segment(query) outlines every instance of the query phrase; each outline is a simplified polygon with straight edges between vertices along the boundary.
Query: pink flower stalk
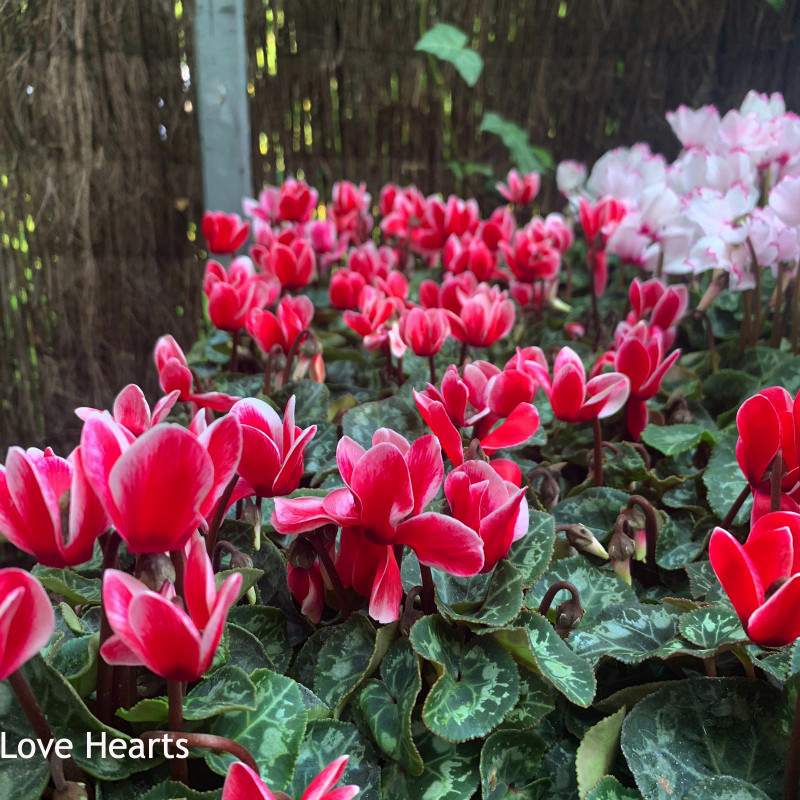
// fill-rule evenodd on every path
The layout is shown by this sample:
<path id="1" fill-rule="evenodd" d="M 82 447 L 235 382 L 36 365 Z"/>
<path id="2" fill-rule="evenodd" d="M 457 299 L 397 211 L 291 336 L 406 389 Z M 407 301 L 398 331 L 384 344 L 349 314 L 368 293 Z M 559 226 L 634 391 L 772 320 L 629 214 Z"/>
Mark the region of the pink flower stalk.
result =
<path id="1" fill-rule="evenodd" d="M 540 416 L 531 402 L 536 390 L 535 380 L 524 372 L 512 369 L 503 372 L 487 362 L 478 361 L 464 367 L 462 379 L 454 365 L 449 366 L 441 380 L 441 391 L 430 383 L 424 393 L 414 391 L 415 402 L 422 418 L 438 439 L 444 451 L 453 464 L 457 466 L 463 463 L 463 445 L 460 428 L 474 426 L 473 438 L 478 438 L 484 451 L 490 456 L 497 449 L 517 446 L 527 441 L 538 429 Z M 496 427 L 497 422 L 504 418 L 504 422 Z"/>
<path id="2" fill-rule="evenodd" d="M 366 284 L 364 277 L 359 273 L 345 267 L 333 273 L 329 286 L 329 299 L 332 307 L 342 310 L 353 310 L 358 308 L 362 292 Z"/>
<path id="3" fill-rule="evenodd" d="M 232 262 L 228 270 L 217 261 L 211 260 L 207 261 L 203 289 L 208 301 L 208 314 L 212 324 L 219 329 L 230 332 L 238 331 L 243 327 L 248 313 L 252 308 L 262 308 L 273 303 L 280 293 L 280 284 L 274 277 L 256 273 L 251 258 L 239 257 Z"/>
<path id="4" fill-rule="evenodd" d="M 281 220 L 289 222 L 304 223 L 310 220 L 316 207 L 318 199 L 318 192 L 310 187 L 306 182 L 293 179 L 288 179 L 280 186 L 278 202 L 278 213 Z"/>
<path id="5" fill-rule="evenodd" d="M 159 382 L 162 389 L 167 395 L 178 392 L 177 400 L 191 403 L 198 407 L 211 409 L 216 411 L 227 412 L 239 398 L 218 392 L 197 393 L 193 391 L 193 383 L 194 377 L 182 350 L 174 338 L 170 335 L 164 335 L 157 340 L 154 350 L 154 360 L 159 376 Z"/>
<path id="6" fill-rule="evenodd" d="M 746 633 L 752 641 L 763 647 L 780 647 L 793 643 L 800 635 L 800 616 L 796 613 L 800 600 L 800 514 L 789 512 L 776 512 L 763 515 L 753 526 L 745 544 L 741 545 L 730 533 L 719 527 L 713 531 L 709 546 L 709 555 L 713 569 L 730 599 Z"/>
<path id="7" fill-rule="evenodd" d="M 556 358 L 553 369 L 552 386 L 549 393 L 553 411 L 556 417 L 563 421 L 573 423 L 605 418 L 617 412 L 627 401 L 630 391 L 630 382 L 628 376 L 615 372 L 599 375 L 586 382 L 586 373 L 582 362 L 576 353 L 569 347 L 563 347 Z"/>
<path id="8" fill-rule="evenodd" d="M 446 271 L 455 274 L 459 274 L 468 271 L 472 272 L 479 281 L 488 281 L 495 275 L 497 264 L 497 258 L 483 241 L 466 234 L 461 238 L 452 235 L 447 239 L 442 254 L 442 263 Z"/>
<path id="9" fill-rule="evenodd" d="M 159 594 L 152 591 L 143 583 L 122 571 L 111 569 L 105 571 L 102 590 L 104 606 L 113 634 L 101 647 L 101 655 L 108 664 L 126 666 L 144 666 L 169 681 L 193 682 L 209 670 L 221 638 L 229 609 L 236 603 L 243 578 L 239 573 L 230 574 L 217 592 L 212 566 L 201 536 L 196 532 L 186 546 L 187 556 L 184 580 L 186 611 L 176 604 L 174 586 L 167 581 Z"/>
<path id="10" fill-rule="evenodd" d="M 399 324 L 399 335 L 404 342 L 417 356 L 429 357 L 437 354 L 450 334 L 450 326 L 446 312 L 441 309 L 430 309 L 414 308 L 402 317 Z"/>
<path id="11" fill-rule="evenodd" d="M 242 431 L 238 418 L 228 415 L 214 422 L 198 435 L 177 425 L 165 423 L 158 425 L 135 439 L 106 412 L 97 412 L 85 421 L 81 437 L 81 457 L 87 478 L 116 530 L 133 553 L 159 553 L 181 549 L 197 526 L 205 526 L 205 520 L 215 507 L 227 484 L 236 472 L 242 452 Z"/>
<path id="12" fill-rule="evenodd" d="M 47 593 L 37 579 L 26 571 L 16 568 L 0 569 L 0 681 L 4 680 L 37 654 L 49 641 L 55 629 L 55 615 Z"/>
<path id="13" fill-rule="evenodd" d="M 461 308 L 458 314 L 448 311 L 453 337 L 462 342 L 475 347 L 488 347 L 505 337 L 512 329 L 515 318 L 514 304 L 506 292 L 482 283 L 471 296 L 460 293 Z"/>
<path id="14" fill-rule="evenodd" d="M 288 246 L 277 241 L 272 247 L 270 253 L 270 268 L 284 289 L 291 291 L 295 291 L 304 287 L 309 283 L 314 274 L 316 266 L 315 254 L 309 242 L 301 238 L 295 238 Z"/>
<path id="15" fill-rule="evenodd" d="M 390 429 L 379 429 L 373 436 L 373 445 L 368 451 L 348 437 L 342 437 L 337 448 L 337 462 L 345 487 L 333 490 L 327 497 L 276 498 L 272 524 L 282 535 L 308 532 L 330 523 L 350 530 L 350 534 L 375 547 L 363 547 L 363 558 L 377 555 L 381 568 L 375 570 L 370 598 L 370 615 L 381 623 L 398 619 L 402 588 L 399 568 L 394 553 L 394 545 L 401 544 L 411 547 L 422 564 L 443 569 L 455 575 L 465 576 L 475 574 L 483 567 L 483 550 L 481 540 L 473 530 L 456 519 L 424 510 L 438 492 L 444 477 L 444 468 L 439 444 L 434 436 L 426 435 L 411 444 L 403 437 Z"/>
<path id="16" fill-rule="evenodd" d="M 283 421 L 269 404 L 256 398 L 241 399 L 229 413 L 240 421 L 242 433 L 242 454 L 237 470 L 240 478 L 229 503 L 248 496 L 274 497 L 288 494 L 297 489 L 303 474 L 305 449 L 315 434 L 318 426 L 313 425 L 305 429 L 297 427 L 294 420 L 295 397 L 293 394 L 287 403 Z"/>
<path id="17" fill-rule="evenodd" d="M 528 173 L 523 176 L 515 169 L 511 169 L 507 176 L 506 183 L 496 183 L 496 190 L 509 202 L 521 206 L 528 206 L 539 193 L 541 181 L 539 173 Z"/>
<path id="18" fill-rule="evenodd" d="M 156 404 L 151 414 L 149 405 L 141 388 L 135 384 L 129 384 L 120 391 L 115 399 L 112 412 L 115 422 L 125 428 L 132 436 L 137 437 L 165 419 L 178 400 L 180 391 L 174 390 L 160 399 Z M 99 410 L 88 407 L 80 407 L 75 410 L 76 415 L 83 421 Z"/>
<path id="19" fill-rule="evenodd" d="M 359 786 L 351 785 L 333 789 L 341 779 L 348 760 L 348 756 L 342 756 L 326 767 L 312 782 L 299 800 L 352 800 L 360 791 Z M 241 762 L 235 762 L 230 768 L 223 790 L 222 800 L 275 800 L 274 796 L 266 786 L 256 772 Z"/>
<path id="20" fill-rule="evenodd" d="M 68 460 L 55 456 L 50 449 L 43 451 L 32 448 L 26 451 L 18 447 L 11 447 L 8 452 L 5 467 L 0 466 L 0 531 L 17 548 L 34 556 L 44 566 L 62 568 L 82 564 L 91 559 L 95 541 L 111 524 L 98 497 L 89 484 L 84 468 L 81 447 L 75 448 Z"/>
<path id="21" fill-rule="evenodd" d="M 445 481 L 444 490 L 453 516 L 478 533 L 483 543 L 484 561 L 482 572 L 490 572 L 499 560 L 506 557 L 513 542 L 521 538 L 527 533 L 529 520 L 528 505 L 524 497 L 526 489 L 520 488 L 502 478 L 493 466 L 486 462 L 473 460 L 464 463 L 449 473 Z"/>
<path id="22" fill-rule="evenodd" d="M 244 221 L 236 214 L 226 214 L 222 212 L 214 212 L 208 211 L 203 215 L 202 226 L 203 235 L 206 239 L 209 251 L 215 254 L 230 254 L 236 252 L 248 238 L 250 230 L 250 224 Z"/>

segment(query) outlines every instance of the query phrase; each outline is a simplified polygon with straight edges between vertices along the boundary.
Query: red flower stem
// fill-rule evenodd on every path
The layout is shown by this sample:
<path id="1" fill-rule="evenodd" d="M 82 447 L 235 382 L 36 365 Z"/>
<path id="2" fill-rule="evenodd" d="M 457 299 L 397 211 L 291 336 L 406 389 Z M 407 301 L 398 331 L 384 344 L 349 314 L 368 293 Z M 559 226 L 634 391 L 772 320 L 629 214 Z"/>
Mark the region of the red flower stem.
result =
<path id="1" fill-rule="evenodd" d="M 221 495 L 217 505 L 210 525 L 209 526 L 206 542 L 208 555 L 213 557 L 220 527 L 224 518 L 227 507 L 238 480 L 238 475 L 234 474 Z"/>
<path id="2" fill-rule="evenodd" d="M 594 440 L 593 474 L 594 478 L 594 484 L 597 488 L 603 486 L 603 457 L 602 434 L 601 423 L 599 418 L 594 418 L 593 422 Z"/>
<path id="3" fill-rule="evenodd" d="M 262 391 L 264 395 L 269 396 L 271 392 L 272 376 L 274 356 L 272 349 L 268 352 L 265 366 L 264 381 Z"/>
<path id="4" fill-rule="evenodd" d="M 114 667 L 106 662 L 103 657 L 99 654 L 97 673 L 97 696 L 96 715 L 100 721 L 106 724 L 112 724 L 114 711 L 113 704 L 114 674 Z M 110 531 L 106 536 L 102 547 L 103 551 L 102 573 L 116 565 L 118 551 L 121 541 L 119 535 Z M 100 649 L 113 633 L 105 609 L 105 605 L 101 603 L 101 615 L 99 645 Z"/>
<path id="5" fill-rule="evenodd" d="M 549 611 L 554 598 L 557 593 L 562 590 L 569 591 L 574 601 L 580 602 L 580 598 L 579 591 L 575 585 L 567 581 L 558 581 L 551 585 L 542 599 L 538 612 L 541 616 L 546 617 Z"/>
<path id="6" fill-rule="evenodd" d="M 781 486 L 783 475 L 783 461 L 781 451 L 779 450 L 772 462 L 770 474 L 771 504 L 770 508 L 771 512 L 781 511 Z"/>
<path id="7" fill-rule="evenodd" d="M 259 769 L 255 760 L 248 750 L 241 745 L 225 737 L 203 733 L 176 731 L 151 731 L 143 733 L 140 738 L 144 741 L 154 740 L 162 743 L 166 737 L 168 741 L 185 740 L 187 747 L 205 749 L 220 753 L 228 753 L 244 763 L 258 773 Z"/>
<path id="8" fill-rule="evenodd" d="M 170 729 L 180 735 L 183 730 L 183 683 L 178 681 L 168 681 L 168 712 Z M 171 773 L 173 780 L 181 782 L 188 786 L 188 765 L 186 759 L 180 758 L 174 758 L 171 763 Z"/>
<path id="9" fill-rule="evenodd" d="M 436 614 L 435 593 L 434 585 L 430 566 L 420 564 L 420 570 L 422 581 L 422 594 L 421 596 L 423 611 L 426 615 Z"/>
<path id="10" fill-rule="evenodd" d="M 781 800 L 796 800 L 798 793 L 798 784 L 800 784 L 800 693 L 795 709 L 788 750 L 785 765 Z"/>
<path id="11" fill-rule="evenodd" d="M 26 678 L 19 669 L 9 675 L 7 679 L 36 737 L 46 744 L 54 739 L 52 730 Z M 82 782 L 86 780 L 73 758 L 68 758 L 65 765 L 70 780 Z"/>
<path id="12" fill-rule="evenodd" d="M 297 334 L 292 343 L 286 357 L 286 363 L 283 375 L 283 385 L 289 384 L 291 376 L 292 366 L 300 346 L 305 339 L 313 335 L 311 329 L 303 329 Z"/>
<path id="13" fill-rule="evenodd" d="M 352 611 L 347 593 L 331 556 L 318 533 L 313 533 L 306 537 L 312 545 L 320 563 L 329 577 L 338 601 L 342 615 L 346 619 L 351 615 Z"/>
<path id="14" fill-rule="evenodd" d="M 184 596 L 185 555 L 183 550 L 172 550 L 170 555 L 175 571 L 175 591 L 177 596 L 183 600 Z"/>
<path id="15" fill-rule="evenodd" d="M 435 363 L 435 359 L 433 354 L 428 356 L 430 372 L 430 377 L 431 383 L 435 385 L 437 382 Z"/>
<path id="16" fill-rule="evenodd" d="M 730 527 L 739 511 L 747 498 L 750 495 L 751 491 L 749 484 L 747 484 L 736 499 L 727 513 L 722 523 L 722 528 L 726 530 Z"/>
<path id="17" fill-rule="evenodd" d="M 459 362 L 459 367 L 463 367 L 466 361 L 468 345 L 466 341 L 463 341 L 461 348 Z"/>
<path id="18" fill-rule="evenodd" d="M 232 349 L 229 367 L 229 371 L 233 373 L 238 370 L 238 349 L 240 336 L 240 332 L 238 329 L 232 333 Z"/>

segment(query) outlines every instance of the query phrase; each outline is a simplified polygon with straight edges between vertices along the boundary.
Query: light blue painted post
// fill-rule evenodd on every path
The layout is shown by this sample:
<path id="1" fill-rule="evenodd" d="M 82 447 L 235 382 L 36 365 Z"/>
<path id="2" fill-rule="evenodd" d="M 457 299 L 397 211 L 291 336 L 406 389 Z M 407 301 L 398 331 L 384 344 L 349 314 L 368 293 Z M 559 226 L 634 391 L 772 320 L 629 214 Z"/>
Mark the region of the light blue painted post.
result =
<path id="1" fill-rule="evenodd" d="M 241 197 L 253 195 L 251 168 L 250 132 L 247 91 L 247 61 L 244 25 L 244 0 L 196 0 L 195 39 L 195 77 L 197 84 L 199 131 L 201 144 L 204 199 L 206 209 L 242 213 Z"/>

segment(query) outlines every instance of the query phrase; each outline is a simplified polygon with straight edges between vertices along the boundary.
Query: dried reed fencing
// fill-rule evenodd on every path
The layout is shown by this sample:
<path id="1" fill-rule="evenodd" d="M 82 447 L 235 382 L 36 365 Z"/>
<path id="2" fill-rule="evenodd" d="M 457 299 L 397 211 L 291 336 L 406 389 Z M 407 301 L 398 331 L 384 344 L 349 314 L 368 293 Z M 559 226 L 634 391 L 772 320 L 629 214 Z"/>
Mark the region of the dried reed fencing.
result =
<path id="1" fill-rule="evenodd" d="M 507 151 L 497 137 L 478 131 L 485 112 L 493 111 L 525 128 L 532 143 L 549 149 L 555 160 L 573 156 L 590 162 L 608 148 L 641 140 L 673 156 L 677 148 L 662 114 L 680 103 L 737 105 L 748 88 L 783 91 L 790 107 L 800 111 L 800 82 L 794 62 L 800 19 L 797 0 L 788 0 L 780 14 L 762 0 L 307 0 L 246 0 L 252 155 L 256 185 L 300 174 L 326 193 L 339 177 L 366 181 L 375 195 L 385 181 L 414 182 L 425 191 L 474 193 L 488 209 L 495 202 L 487 170 L 499 175 L 510 165 Z M 0 0 L 0 448 L 13 443 L 74 445 L 78 427 L 70 412 L 78 405 L 107 406 L 121 385 L 136 380 L 152 395 L 157 386 L 149 355 L 156 336 L 169 330 L 188 346 L 200 323 L 202 265 L 193 232 L 201 209 L 200 152 L 192 84 L 192 0 Z M 421 33 L 436 22 L 449 22 L 467 32 L 486 65 L 473 90 L 449 67 L 412 50 Z M 552 181 L 545 181 L 545 203 L 552 194 Z"/>

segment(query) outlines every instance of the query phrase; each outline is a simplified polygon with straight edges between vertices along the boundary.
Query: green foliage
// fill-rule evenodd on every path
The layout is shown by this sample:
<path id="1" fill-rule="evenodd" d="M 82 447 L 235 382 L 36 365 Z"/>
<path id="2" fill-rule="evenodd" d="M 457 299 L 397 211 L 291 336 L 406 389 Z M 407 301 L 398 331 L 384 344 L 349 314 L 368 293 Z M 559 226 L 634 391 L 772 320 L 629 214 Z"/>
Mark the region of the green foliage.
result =
<path id="1" fill-rule="evenodd" d="M 449 24 L 439 23 L 426 32 L 415 45 L 415 50 L 428 53 L 453 65 L 467 84 L 472 88 L 477 82 L 483 69 L 483 60 L 477 52 L 467 47 L 468 39 L 467 35 L 457 28 Z"/>
<path id="2" fill-rule="evenodd" d="M 554 167 L 553 159 L 545 149 L 531 145 L 527 133 L 515 123 L 504 118 L 498 113 L 491 111 L 487 111 L 482 119 L 479 131 L 498 135 L 508 150 L 512 160 L 522 172 L 543 172 Z"/>

